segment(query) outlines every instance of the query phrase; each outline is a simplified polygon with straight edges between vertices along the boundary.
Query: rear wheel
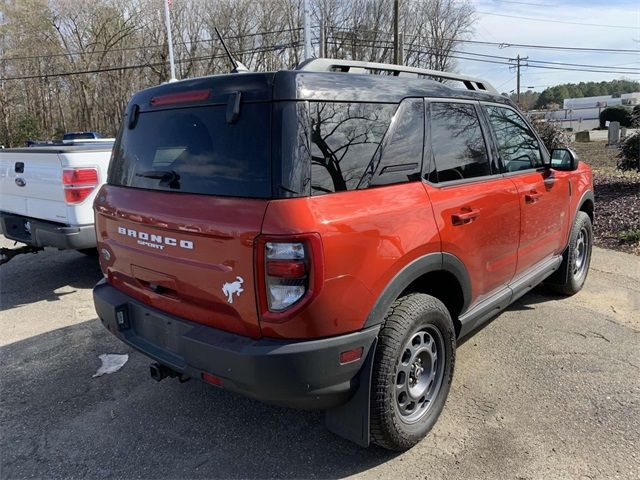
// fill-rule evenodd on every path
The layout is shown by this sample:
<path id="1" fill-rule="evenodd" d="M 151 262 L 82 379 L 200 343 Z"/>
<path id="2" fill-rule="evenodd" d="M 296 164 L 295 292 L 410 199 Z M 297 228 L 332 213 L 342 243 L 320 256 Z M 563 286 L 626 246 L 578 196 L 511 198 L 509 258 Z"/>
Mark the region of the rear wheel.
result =
<path id="1" fill-rule="evenodd" d="M 562 279 L 561 283 L 550 283 L 546 286 L 556 292 L 565 295 L 573 295 L 581 290 L 586 280 L 591 258 L 593 239 L 593 233 L 591 220 L 587 213 L 579 211 L 576 216 L 572 229 L 569 242 L 563 263 L 560 270 L 567 272 L 566 278 Z"/>
<path id="2" fill-rule="evenodd" d="M 371 433 L 373 441 L 384 448 L 401 451 L 412 447 L 426 436 L 435 423 L 443 408 L 450 388 L 454 369 L 455 347 L 455 333 L 452 320 L 444 304 L 435 298 L 424 294 L 411 294 L 397 300 L 390 308 L 379 336 L 373 368 L 371 403 Z"/>

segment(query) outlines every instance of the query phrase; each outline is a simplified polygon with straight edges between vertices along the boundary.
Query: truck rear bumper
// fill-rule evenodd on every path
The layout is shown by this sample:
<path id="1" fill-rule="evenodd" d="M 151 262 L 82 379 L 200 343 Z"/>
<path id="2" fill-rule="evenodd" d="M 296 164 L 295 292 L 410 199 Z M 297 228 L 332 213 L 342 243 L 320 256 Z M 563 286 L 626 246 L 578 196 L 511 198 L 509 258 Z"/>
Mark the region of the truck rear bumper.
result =
<path id="1" fill-rule="evenodd" d="M 358 374 L 379 331 L 379 326 L 341 336 L 309 341 L 298 341 L 264 338 L 256 340 L 195 323 L 159 311 L 130 298 L 103 280 L 95 286 L 93 293 L 96 310 L 105 327 L 124 342 L 160 363 L 190 377 L 201 379 L 204 372 L 220 378 L 222 387 L 268 403 L 296 408 L 311 409 L 324 409 L 340 405 L 348 401 L 357 388 Z M 340 365 L 340 353 L 361 347 L 363 352 L 359 360 Z M 124 312 L 125 326 L 118 327 L 116 312 Z"/>
<path id="2" fill-rule="evenodd" d="M 40 220 L 0 211 L 0 232 L 9 239 L 37 247 L 52 247 L 62 249 L 87 249 L 96 247 L 96 239 L 94 225 L 73 226 Z"/>

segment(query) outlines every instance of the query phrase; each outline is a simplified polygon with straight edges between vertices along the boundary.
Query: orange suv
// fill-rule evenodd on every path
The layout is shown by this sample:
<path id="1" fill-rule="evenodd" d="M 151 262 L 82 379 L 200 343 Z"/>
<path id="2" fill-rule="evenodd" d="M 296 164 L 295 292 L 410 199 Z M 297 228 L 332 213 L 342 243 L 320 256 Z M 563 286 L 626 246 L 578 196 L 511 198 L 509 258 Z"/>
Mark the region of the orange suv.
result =
<path id="1" fill-rule="evenodd" d="M 96 228 L 103 279 L 94 289 L 95 307 L 102 322 L 116 337 L 153 359 L 152 378 L 193 378 L 270 403 L 297 408 L 325 409 L 328 428 L 364 446 L 372 442 L 395 451 L 410 448 L 426 435 L 442 411 L 453 377 L 456 342 L 542 281 L 567 296 L 580 291 L 587 274 L 591 255 L 594 202 L 591 171 L 568 150 L 547 151 L 534 130 L 513 104 L 482 80 L 440 72 L 382 64 L 316 59 L 290 71 L 220 75 L 171 83 L 141 91 L 131 98 L 115 145 L 107 182 L 95 199 Z"/>

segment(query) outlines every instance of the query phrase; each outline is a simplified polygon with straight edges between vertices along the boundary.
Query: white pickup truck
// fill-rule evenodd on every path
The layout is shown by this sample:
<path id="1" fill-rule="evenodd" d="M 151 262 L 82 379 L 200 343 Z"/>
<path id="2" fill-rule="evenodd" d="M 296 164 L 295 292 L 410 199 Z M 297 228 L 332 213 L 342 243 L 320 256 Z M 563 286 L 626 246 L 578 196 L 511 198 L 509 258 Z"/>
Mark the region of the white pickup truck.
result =
<path id="1" fill-rule="evenodd" d="M 113 144 L 112 140 L 84 145 L 63 145 L 10 149 L 0 149 L 0 232 L 7 238 L 26 244 L 25 250 L 35 251 L 43 247 L 52 247 L 63 249 L 89 250 L 95 248 L 96 242 L 92 204 L 99 187 L 105 182 Z"/>

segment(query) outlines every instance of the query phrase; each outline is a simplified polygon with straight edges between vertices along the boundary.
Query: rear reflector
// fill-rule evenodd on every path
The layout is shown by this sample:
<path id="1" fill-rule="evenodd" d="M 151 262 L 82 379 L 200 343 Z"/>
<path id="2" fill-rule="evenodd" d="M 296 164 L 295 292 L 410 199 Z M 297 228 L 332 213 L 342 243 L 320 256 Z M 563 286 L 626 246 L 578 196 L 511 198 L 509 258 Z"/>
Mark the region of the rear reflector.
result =
<path id="1" fill-rule="evenodd" d="M 210 384 L 220 387 L 222 387 L 222 379 L 209 373 L 205 372 L 201 374 L 202 380 Z"/>
<path id="2" fill-rule="evenodd" d="M 340 364 L 345 364 L 357 361 L 362 357 L 364 348 L 363 347 L 359 347 L 340 353 Z"/>
<path id="3" fill-rule="evenodd" d="M 94 190 L 97 186 L 99 182 L 98 173 L 96 168 L 68 168 L 63 170 L 62 180 L 66 202 L 72 204 L 80 203 L 86 199 Z"/>
<path id="4" fill-rule="evenodd" d="M 153 97 L 149 103 L 153 106 L 158 106 L 197 102 L 203 101 L 207 100 L 211 92 L 210 88 L 205 90 L 196 90 L 170 94 Z"/>

